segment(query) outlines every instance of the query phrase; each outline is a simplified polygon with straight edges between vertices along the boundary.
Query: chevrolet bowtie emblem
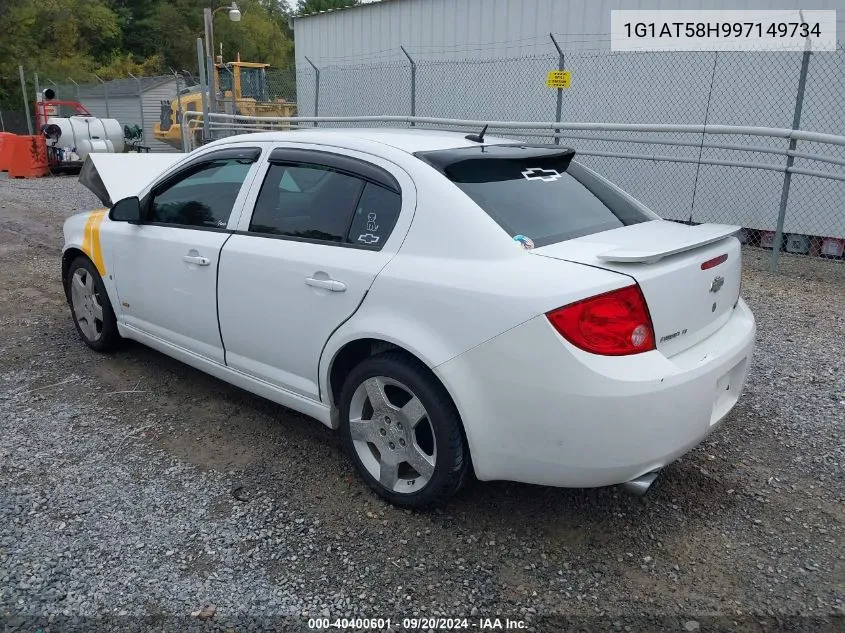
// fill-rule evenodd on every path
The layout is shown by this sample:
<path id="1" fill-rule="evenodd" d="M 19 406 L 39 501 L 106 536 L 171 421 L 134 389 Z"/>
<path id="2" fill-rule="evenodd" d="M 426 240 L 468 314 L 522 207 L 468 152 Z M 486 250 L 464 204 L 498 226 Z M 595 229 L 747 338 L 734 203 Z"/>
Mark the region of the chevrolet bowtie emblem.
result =
<path id="1" fill-rule="evenodd" d="M 379 242 L 380 238 L 379 236 L 376 236 L 370 233 L 359 235 L 358 242 L 370 245 Z"/>
<path id="2" fill-rule="evenodd" d="M 530 168 L 520 172 L 527 180 L 538 180 L 546 182 L 552 182 L 562 177 L 562 174 L 553 169 L 534 168 Z"/>
<path id="3" fill-rule="evenodd" d="M 725 280 L 722 276 L 717 276 L 712 280 L 710 287 L 710 293 L 716 293 L 721 289 L 724 284 Z"/>

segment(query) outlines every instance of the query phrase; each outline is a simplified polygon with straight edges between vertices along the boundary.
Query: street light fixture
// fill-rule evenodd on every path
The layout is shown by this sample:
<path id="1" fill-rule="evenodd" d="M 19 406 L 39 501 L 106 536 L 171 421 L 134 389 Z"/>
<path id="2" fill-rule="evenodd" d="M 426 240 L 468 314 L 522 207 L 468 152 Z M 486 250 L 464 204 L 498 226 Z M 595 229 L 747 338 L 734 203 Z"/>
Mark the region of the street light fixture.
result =
<path id="1" fill-rule="evenodd" d="M 241 21 L 242 15 L 236 2 L 232 2 L 229 6 L 223 5 L 213 10 L 210 8 L 204 8 L 205 40 L 206 54 L 213 58 L 214 54 L 213 41 L 213 17 L 218 11 L 227 10 L 230 21 L 235 22 Z"/>
<path id="2" fill-rule="evenodd" d="M 233 1 L 229 6 L 223 5 L 215 9 L 207 8 L 204 9 L 205 44 L 207 64 L 207 72 L 209 92 L 209 105 L 212 112 L 216 111 L 216 86 L 214 86 L 214 60 L 213 37 L 213 17 L 218 11 L 227 10 L 229 19 L 233 22 L 240 22 L 242 15 L 236 3 Z"/>
<path id="3" fill-rule="evenodd" d="M 231 21 L 235 22 L 239 22 L 241 19 L 241 13 L 236 3 L 232 1 L 231 7 L 230 5 L 228 14 Z"/>

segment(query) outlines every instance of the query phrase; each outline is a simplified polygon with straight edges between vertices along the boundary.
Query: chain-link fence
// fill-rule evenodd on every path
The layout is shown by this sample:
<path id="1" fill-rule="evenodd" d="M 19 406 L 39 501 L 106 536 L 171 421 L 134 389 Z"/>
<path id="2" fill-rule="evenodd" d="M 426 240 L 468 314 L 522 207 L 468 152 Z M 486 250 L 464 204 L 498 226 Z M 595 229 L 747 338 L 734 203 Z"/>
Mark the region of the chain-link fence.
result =
<path id="1" fill-rule="evenodd" d="M 770 127 L 842 134 L 845 129 L 845 47 L 833 52 L 655 52 L 621 53 L 582 50 L 529 57 L 454 60 L 426 59 L 400 47 L 391 61 L 362 64 L 320 66 L 319 62 L 298 65 L 299 114 L 306 116 L 405 115 L 496 121 L 579 121 L 648 124 L 697 124 Z M 845 248 L 845 146 L 777 138 L 740 135 L 705 136 L 697 133 L 599 132 L 583 131 L 560 134 L 560 142 L 577 149 L 584 163 L 605 174 L 668 219 L 689 222 L 722 222 L 744 226 L 741 237 L 751 244 L 771 249 L 777 241 L 785 252 L 842 259 Z M 572 87 L 561 91 L 545 87 L 546 72 L 564 67 L 572 73 Z M 537 142 L 552 142 L 551 137 L 516 129 L 511 136 Z M 384 125 L 374 122 L 353 125 Z"/>
<path id="2" fill-rule="evenodd" d="M 589 50 L 492 59 L 441 59 L 398 47 L 390 60 L 342 65 L 324 65 L 310 60 L 288 69 L 267 69 L 259 79 L 241 81 L 245 98 L 236 98 L 225 70 L 220 72 L 219 89 L 208 105 L 211 112 L 260 117 L 393 115 L 499 121 L 574 121 L 608 123 L 753 126 L 841 134 L 845 131 L 845 46 L 833 52 L 651 52 L 623 53 Z M 845 145 L 777 136 L 633 130 L 549 130 L 510 129 L 507 135 L 533 142 L 560 142 L 576 149 L 584 163 L 600 171 L 668 219 L 692 223 L 721 222 L 743 226 L 742 238 L 752 245 L 793 253 L 845 259 Z M 188 72 L 154 78 L 133 78 L 82 85 L 42 78 L 42 86 L 55 86 L 60 97 L 80 101 L 93 113 L 143 128 L 140 142 L 156 151 L 180 151 L 219 137 L 258 128 L 287 129 L 292 122 L 205 125 L 196 117 L 185 135 L 180 126 L 184 113 L 202 111 L 202 90 Z M 546 87 L 547 71 L 564 68 L 572 72 L 572 86 L 564 91 Z M 382 126 L 384 122 L 360 122 L 348 124 Z"/>
<path id="3" fill-rule="evenodd" d="M 45 98 L 45 91 L 51 91 L 49 99 L 57 105 L 47 107 L 49 116 L 70 116 L 79 113 L 72 103 L 78 103 L 93 116 L 117 120 L 124 131 L 126 151 L 181 152 L 185 147 L 181 124 L 184 113 L 193 111 L 202 112 L 203 97 L 208 95 L 199 84 L 198 78 L 188 71 L 149 77 L 133 76 L 109 80 L 77 81 L 69 76 L 58 82 L 52 78 L 27 71 L 24 75 L 22 107 L 26 101 L 29 111 L 0 111 L 0 122 L 5 132 L 7 120 L 9 131 L 22 134 L 39 132 L 36 113 L 39 109 L 36 100 Z M 294 67 L 277 69 L 244 67 L 237 70 L 231 64 L 220 64 L 215 99 L 207 100 L 212 112 L 270 117 L 296 115 L 296 71 Z M 196 140 L 202 142 L 201 130 L 190 130 Z"/>
<path id="4" fill-rule="evenodd" d="M 86 112 L 96 117 L 117 120 L 124 132 L 124 151 L 153 152 L 171 152 L 182 151 L 178 133 L 172 143 L 166 138 L 160 138 L 158 127 L 167 126 L 165 113 L 179 94 L 190 90 L 193 80 L 189 74 L 172 74 L 148 77 L 128 76 L 107 81 L 95 77 L 95 81 L 76 81 L 71 76 L 59 80 L 36 73 L 24 72 L 22 108 L 25 100 L 29 110 L 20 112 L 29 118 L 25 126 L 20 124 L 17 133 L 40 133 L 39 126 L 45 124 L 39 117 L 67 117 Z"/>

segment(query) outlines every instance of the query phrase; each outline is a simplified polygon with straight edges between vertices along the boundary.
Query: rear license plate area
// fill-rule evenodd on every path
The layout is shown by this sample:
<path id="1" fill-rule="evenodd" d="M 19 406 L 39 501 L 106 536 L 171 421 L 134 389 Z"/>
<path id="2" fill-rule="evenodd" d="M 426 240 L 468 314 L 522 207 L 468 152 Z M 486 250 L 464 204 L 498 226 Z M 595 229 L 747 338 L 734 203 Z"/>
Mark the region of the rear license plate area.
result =
<path id="1" fill-rule="evenodd" d="M 710 422 L 711 425 L 715 424 L 720 421 L 734 405 L 737 402 L 742 385 L 742 381 L 747 359 L 743 359 L 727 372 L 718 379 L 716 386 L 716 393 L 713 405 Z"/>

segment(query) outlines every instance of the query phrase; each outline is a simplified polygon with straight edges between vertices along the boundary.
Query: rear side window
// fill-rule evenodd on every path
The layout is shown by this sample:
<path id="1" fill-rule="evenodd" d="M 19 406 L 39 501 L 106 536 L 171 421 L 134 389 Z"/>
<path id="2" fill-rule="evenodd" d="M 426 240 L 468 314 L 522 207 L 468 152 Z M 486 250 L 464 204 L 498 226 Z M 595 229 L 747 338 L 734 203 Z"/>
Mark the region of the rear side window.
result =
<path id="1" fill-rule="evenodd" d="M 344 240 L 353 210 L 365 183 L 358 178 L 318 165 L 298 165 L 272 164 L 261 189 L 249 230 L 254 232 L 323 241 L 340 242 Z"/>
<path id="2" fill-rule="evenodd" d="M 352 243 L 377 246 L 382 244 L 390 234 L 398 218 L 401 206 L 401 197 L 396 193 L 373 183 L 367 183 L 356 207 L 348 237 L 348 241 Z"/>
<path id="3" fill-rule="evenodd" d="M 256 204 L 249 228 L 249 232 L 325 242 L 332 242 L 379 249 L 388 238 L 398 218 L 402 197 L 397 193 L 357 175 L 345 172 L 326 165 L 299 163 L 279 163 L 270 165 Z"/>
<path id="4" fill-rule="evenodd" d="M 572 160 L 575 151 L 566 148 L 547 146 L 493 145 L 418 153 L 417 156 L 443 173 L 512 236 L 523 235 L 531 239 L 537 247 L 658 218 L 619 193 Z"/>

